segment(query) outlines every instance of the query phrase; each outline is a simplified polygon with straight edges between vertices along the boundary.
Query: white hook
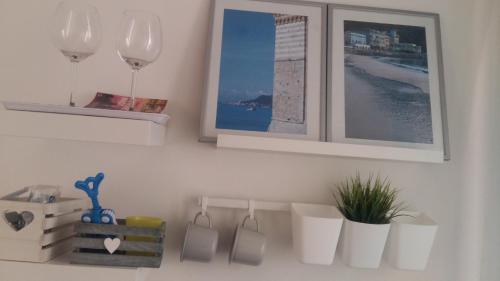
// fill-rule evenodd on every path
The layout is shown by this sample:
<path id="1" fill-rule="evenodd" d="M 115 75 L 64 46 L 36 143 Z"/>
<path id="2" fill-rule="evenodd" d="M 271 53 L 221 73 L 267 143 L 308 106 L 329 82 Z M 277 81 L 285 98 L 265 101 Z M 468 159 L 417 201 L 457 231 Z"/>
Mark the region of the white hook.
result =
<path id="1" fill-rule="evenodd" d="M 206 216 L 206 212 L 208 207 L 208 197 L 204 196 L 203 196 L 201 201 L 202 215 L 205 216 Z"/>
<path id="2" fill-rule="evenodd" d="M 249 199 L 248 204 L 250 219 L 253 220 L 254 220 L 255 205 L 255 201 L 254 200 L 250 200 Z"/>

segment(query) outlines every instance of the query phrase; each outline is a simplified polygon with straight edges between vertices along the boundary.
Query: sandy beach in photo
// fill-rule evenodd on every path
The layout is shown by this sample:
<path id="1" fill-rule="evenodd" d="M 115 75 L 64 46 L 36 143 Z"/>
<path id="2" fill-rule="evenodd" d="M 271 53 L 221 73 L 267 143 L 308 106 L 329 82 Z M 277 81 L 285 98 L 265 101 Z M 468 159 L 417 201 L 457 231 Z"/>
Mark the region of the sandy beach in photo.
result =
<path id="1" fill-rule="evenodd" d="M 346 60 L 355 67 L 363 69 L 369 74 L 375 76 L 410 84 L 420 88 L 423 92 L 428 94 L 430 93 L 429 86 L 429 77 L 428 73 L 423 72 L 401 67 L 387 63 L 382 62 L 373 57 L 360 55 L 346 54 Z"/>
<path id="2" fill-rule="evenodd" d="M 433 142 L 428 76 L 425 72 L 401 67 L 379 61 L 375 57 L 345 54 L 345 69 L 346 137 L 351 138 L 418 143 L 429 143 Z"/>

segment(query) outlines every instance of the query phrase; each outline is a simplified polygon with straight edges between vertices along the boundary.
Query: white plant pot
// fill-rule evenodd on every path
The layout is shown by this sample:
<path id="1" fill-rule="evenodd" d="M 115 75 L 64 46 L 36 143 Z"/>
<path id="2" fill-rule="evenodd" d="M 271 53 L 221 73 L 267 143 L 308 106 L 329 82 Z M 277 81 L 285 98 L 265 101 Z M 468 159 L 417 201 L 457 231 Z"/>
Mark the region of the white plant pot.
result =
<path id="1" fill-rule="evenodd" d="M 385 259 L 394 267 L 405 270 L 416 270 L 421 271 L 425 270 L 433 244 L 435 236 L 437 232 L 438 226 L 432 219 L 423 213 L 414 212 L 413 213 L 405 212 L 414 217 L 404 216 L 396 218 L 392 224 L 387 244 L 385 255 Z"/>
<path id="2" fill-rule="evenodd" d="M 293 243 L 295 255 L 302 263 L 324 265 L 329 265 L 333 262 L 343 222 L 343 217 L 336 207 L 328 205 L 306 204 L 292 203 L 291 207 L 292 219 L 292 225 Z"/>
<path id="3" fill-rule="evenodd" d="M 379 267 L 390 228 L 390 224 L 368 224 L 351 221 L 346 219 L 344 225 L 340 248 L 340 252 L 343 262 L 352 267 L 375 269 Z"/>

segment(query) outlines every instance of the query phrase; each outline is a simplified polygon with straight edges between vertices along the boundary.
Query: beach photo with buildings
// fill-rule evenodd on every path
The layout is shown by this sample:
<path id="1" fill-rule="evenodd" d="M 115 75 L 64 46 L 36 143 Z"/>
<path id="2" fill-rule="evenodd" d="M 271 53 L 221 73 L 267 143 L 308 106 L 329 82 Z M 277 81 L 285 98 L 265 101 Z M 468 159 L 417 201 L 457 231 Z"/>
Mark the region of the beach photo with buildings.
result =
<path id="1" fill-rule="evenodd" d="M 426 34 L 425 27 L 375 23 L 356 21 L 344 21 L 344 40 L 345 98 L 346 138 L 428 144 L 433 144 L 433 135 L 430 96 Z"/>
<path id="2" fill-rule="evenodd" d="M 224 14 L 220 70 L 217 103 L 216 128 L 220 129 L 289 134 L 307 134 L 305 79 L 307 17 L 259 12 L 225 9 Z"/>

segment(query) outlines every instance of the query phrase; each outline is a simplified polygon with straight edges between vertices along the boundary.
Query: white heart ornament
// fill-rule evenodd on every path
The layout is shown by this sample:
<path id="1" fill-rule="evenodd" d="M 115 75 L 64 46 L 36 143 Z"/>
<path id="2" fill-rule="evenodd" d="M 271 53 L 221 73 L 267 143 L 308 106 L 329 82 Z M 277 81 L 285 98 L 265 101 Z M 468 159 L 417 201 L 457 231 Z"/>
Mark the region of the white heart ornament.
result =
<path id="1" fill-rule="evenodd" d="M 112 238 L 106 238 L 104 241 L 104 245 L 107 251 L 111 254 L 113 254 L 119 247 L 121 243 L 121 240 L 118 238 L 110 239 Z"/>

